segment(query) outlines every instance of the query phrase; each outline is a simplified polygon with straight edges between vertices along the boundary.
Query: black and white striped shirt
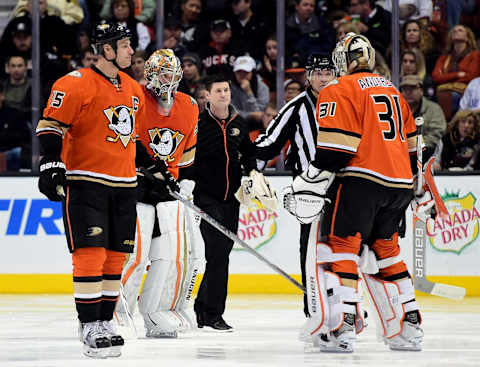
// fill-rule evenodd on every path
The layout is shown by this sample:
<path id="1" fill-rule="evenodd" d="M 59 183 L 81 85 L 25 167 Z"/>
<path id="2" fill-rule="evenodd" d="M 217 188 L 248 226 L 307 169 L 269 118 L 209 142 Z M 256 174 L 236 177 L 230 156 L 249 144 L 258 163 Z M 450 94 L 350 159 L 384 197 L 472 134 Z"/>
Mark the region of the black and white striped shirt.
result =
<path id="1" fill-rule="evenodd" d="M 257 165 L 259 169 L 263 169 L 267 162 L 277 156 L 281 152 L 287 141 L 290 141 L 290 146 L 288 150 L 285 164 L 286 168 L 292 170 L 295 176 L 296 175 L 306 170 L 310 161 L 314 160 L 315 154 L 318 127 L 315 116 L 316 101 L 317 99 L 313 94 L 310 86 L 307 90 L 301 93 L 285 105 L 271 122 L 267 128 L 266 132 L 258 137 L 255 142 L 257 150 Z"/>

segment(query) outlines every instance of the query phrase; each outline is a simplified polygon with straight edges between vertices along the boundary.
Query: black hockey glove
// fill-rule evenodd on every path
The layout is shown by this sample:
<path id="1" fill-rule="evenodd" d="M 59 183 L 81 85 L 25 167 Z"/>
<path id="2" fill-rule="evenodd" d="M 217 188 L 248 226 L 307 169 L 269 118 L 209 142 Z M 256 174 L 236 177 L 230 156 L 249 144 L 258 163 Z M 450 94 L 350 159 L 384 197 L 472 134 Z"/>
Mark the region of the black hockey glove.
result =
<path id="1" fill-rule="evenodd" d="M 44 156 L 40 161 L 39 170 L 40 171 L 38 185 L 40 192 L 46 196 L 50 201 L 62 201 L 65 195 L 64 192 L 64 188 L 66 181 L 66 172 L 65 165 L 58 156 Z"/>
<path id="2" fill-rule="evenodd" d="M 158 182 L 158 184 L 162 184 L 166 186 L 170 191 L 180 192 L 180 188 L 175 178 L 171 174 L 166 163 L 162 160 L 158 160 L 155 164 L 146 170 L 155 177 Z"/>

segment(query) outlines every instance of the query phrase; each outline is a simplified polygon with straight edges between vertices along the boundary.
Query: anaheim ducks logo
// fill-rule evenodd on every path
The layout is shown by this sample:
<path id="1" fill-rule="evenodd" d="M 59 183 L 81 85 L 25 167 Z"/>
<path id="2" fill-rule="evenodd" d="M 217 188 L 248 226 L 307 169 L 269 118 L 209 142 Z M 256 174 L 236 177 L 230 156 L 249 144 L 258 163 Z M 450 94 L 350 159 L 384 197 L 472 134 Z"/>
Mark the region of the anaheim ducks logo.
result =
<path id="1" fill-rule="evenodd" d="M 154 156 L 164 160 L 170 161 L 174 161 L 173 155 L 177 149 L 184 136 L 180 131 L 174 131 L 168 128 L 155 128 L 148 130 L 151 142 L 150 141 L 149 146 L 154 153 Z"/>
<path id="2" fill-rule="evenodd" d="M 109 142 L 116 143 L 120 141 L 123 145 L 126 148 L 130 141 L 135 142 L 135 137 L 133 135 L 135 120 L 135 113 L 138 109 L 138 105 L 139 101 L 137 97 L 132 97 L 132 107 L 124 106 L 126 105 L 111 106 L 103 111 L 108 119 L 109 123 L 108 128 L 113 131 L 116 137 L 107 136 L 106 140 Z"/>

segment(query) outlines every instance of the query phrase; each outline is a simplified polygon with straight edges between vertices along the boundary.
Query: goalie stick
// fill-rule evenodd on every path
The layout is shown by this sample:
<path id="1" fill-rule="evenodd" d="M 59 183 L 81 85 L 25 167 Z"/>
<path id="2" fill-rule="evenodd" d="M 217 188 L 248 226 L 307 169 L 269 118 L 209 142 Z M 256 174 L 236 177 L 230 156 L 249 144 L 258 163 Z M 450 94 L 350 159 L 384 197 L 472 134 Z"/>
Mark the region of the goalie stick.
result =
<path id="1" fill-rule="evenodd" d="M 304 293 L 306 293 L 306 289 L 292 277 L 280 268 L 268 260 L 262 255 L 237 236 L 231 231 L 225 227 L 219 222 L 206 213 L 187 199 L 182 196 L 177 192 L 170 190 L 171 196 L 180 201 L 189 208 L 199 215 L 199 216 L 236 243 L 241 246 L 249 252 L 278 273 L 290 282 Z"/>
<path id="2" fill-rule="evenodd" d="M 459 300 L 463 299 L 466 292 L 465 288 L 441 283 L 435 283 L 428 280 L 426 276 L 426 230 L 428 215 L 424 212 L 413 210 L 413 237 L 414 241 L 413 252 L 413 280 L 415 289 L 425 293 L 441 297 Z M 423 171 L 423 162 L 422 151 L 423 147 L 421 133 L 423 122 L 423 118 L 419 117 L 414 120 L 417 127 L 417 185 L 415 191 L 415 195 L 421 195 L 423 191 L 424 179 L 427 187 L 433 197 L 435 209 L 438 215 L 442 217 L 449 216 L 448 210 L 446 208 L 436 187 L 433 177 L 433 169 L 434 157 L 430 158 L 425 167 L 425 174 Z"/>
<path id="3" fill-rule="evenodd" d="M 281 275 L 304 293 L 306 293 L 306 289 L 288 274 L 276 265 L 272 263 L 241 239 L 215 219 L 206 213 L 200 208 L 195 205 L 188 199 L 184 197 L 178 192 L 179 188 L 178 184 L 171 174 L 165 161 L 161 160 L 156 162 L 155 166 L 160 172 L 164 178 L 169 192 L 172 197 L 181 202 L 226 236 L 241 246 L 271 268 Z M 145 170 L 144 173 L 146 178 L 153 181 L 158 180 L 149 170 Z"/>

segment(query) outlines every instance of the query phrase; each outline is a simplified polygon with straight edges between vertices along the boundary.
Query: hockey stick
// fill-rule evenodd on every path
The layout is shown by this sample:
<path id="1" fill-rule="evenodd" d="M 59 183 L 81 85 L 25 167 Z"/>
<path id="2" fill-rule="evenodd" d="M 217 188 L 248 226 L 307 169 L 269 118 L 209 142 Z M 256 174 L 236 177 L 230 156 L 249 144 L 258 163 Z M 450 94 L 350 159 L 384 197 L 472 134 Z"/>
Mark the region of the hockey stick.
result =
<path id="1" fill-rule="evenodd" d="M 239 238 L 232 232 L 220 223 L 191 202 L 191 201 L 187 199 L 182 196 L 177 192 L 170 190 L 171 196 L 180 201 L 189 208 L 199 215 L 199 216 L 236 243 L 241 246 L 264 263 L 281 275 L 304 293 L 306 293 L 306 289 L 299 283 L 288 274 L 280 268 L 268 260 L 245 242 Z"/>
<path id="2" fill-rule="evenodd" d="M 464 288 L 446 284 L 430 282 L 426 277 L 426 251 L 425 247 L 426 237 L 426 229 L 427 215 L 423 212 L 413 211 L 413 237 L 414 241 L 413 252 L 413 280 L 415 289 L 425 293 L 447 298 L 459 300 L 464 298 L 466 291 Z M 417 185 L 415 191 L 415 195 L 422 195 L 423 191 L 423 157 L 422 153 L 423 145 L 423 140 L 421 135 L 422 131 L 422 126 L 424 121 L 422 117 L 418 117 L 414 120 L 417 127 Z M 431 171 L 433 163 L 432 158 L 427 166 L 428 173 L 431 175 L 430 180 L 431 192 L 436 192 L 435 199 L 441 202 L 436 206 L 440 208 L 440 215 L 449 215 L 445 207 L 438 194 L 438 190 L 434 187 L 433 176 Z"/>
<path id="3" fill-rule="evenodd" d="M 421 195 L 423 190 L 423 145 L 422 132 L 422 128 L 424 121 L 423 117 L 416 117 L 415 120 L 415 124 L 417 128 L 417 142 L 416 146 L 417 154 L 417 185 L 415 191 L 415 195 Z"/>
<path id="4" fill-rule="evenodd" d="M 124 291 L 123 285 L 120 281 L 119 296 L 119 298 L 125 311 L 126 318 L 128 326 L 132 329 L 134 333 L 135 339 L 138 339 L 138 336 L 136 328 L 134 323 L 133 318 L 128 305 Z M 119 313 L 115 311 L 115 316 L 119 325 L 121 324 L 119 317 Z"/>
<path id="5" fill-rule="evenodd" d="M 465 288 L 441 283 L 436 283 L 429 281 L 426 277 L 426 251 L 425 247 L 426 237 L 426 215 L 423 213 L 419 213 L 413 212 L 413 236 L 414 240 L 413 253 L 413 274 L 414 288 L 422 292 L 441 297 L 459 300 L 463 299 L 466 293 Z"/>

